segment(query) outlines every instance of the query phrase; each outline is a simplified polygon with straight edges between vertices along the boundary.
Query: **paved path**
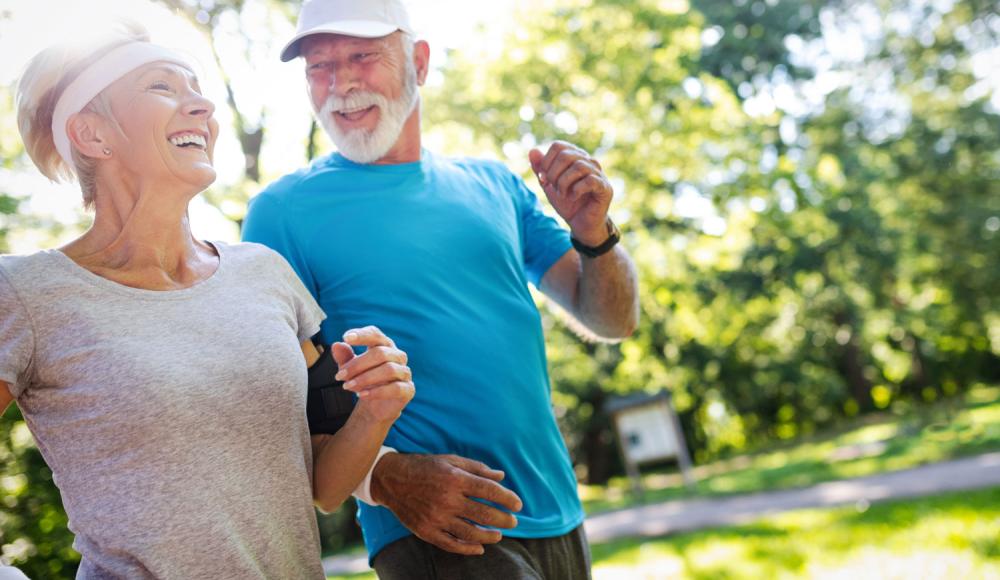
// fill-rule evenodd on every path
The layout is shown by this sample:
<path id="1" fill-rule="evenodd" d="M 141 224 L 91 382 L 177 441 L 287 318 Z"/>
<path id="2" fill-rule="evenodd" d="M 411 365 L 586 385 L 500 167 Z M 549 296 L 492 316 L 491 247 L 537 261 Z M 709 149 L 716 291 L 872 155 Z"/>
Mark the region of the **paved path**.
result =
<path id="1" fill-rule="evenodd" d="M 590 542 L 595 544 L 623 537 L 658 537 L 669 533 L 745 523 L 767 515 L 796 509 L 834 506 L 929 495 L 947 492 L 1000 486 L 1000 451 L 979 456 L 928 465 L 906 470 L 879 474 L 861 478 L 824 483 L 807 488 L 758 493 L 737 496 L 678 500 L 603 513 L 587 518 L 585 526 Z M 323 564 L 328 574 L 346 574 L 369 570 L 366 555 L 328 557 Z"/>
<path id="2" fill-rule="evenodd" d="M 680 500 L 604 513 L 588 518 L 585 525 L 591 543 L 599 543 L 623 537 L 656 537 L 669 533 L 745 523 L 773 513 L 805 508 L 826 507 L 863 502 L 922 496 L 954 491 L 1000 486 L 1000 452 L 923 466 L 906 470 L 819 484 L 811 487 L 726 497 Z"/>

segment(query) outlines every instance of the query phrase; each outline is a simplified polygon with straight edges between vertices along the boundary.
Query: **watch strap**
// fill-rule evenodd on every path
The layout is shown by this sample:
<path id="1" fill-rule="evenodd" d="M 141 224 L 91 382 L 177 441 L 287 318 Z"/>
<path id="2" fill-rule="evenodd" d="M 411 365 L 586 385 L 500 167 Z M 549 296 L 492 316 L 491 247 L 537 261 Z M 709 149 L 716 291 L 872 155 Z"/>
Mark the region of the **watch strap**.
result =
<path id="1" fill-rule="evenodd" d="M 590 258 L 594 258 L 603 255 L 612 249 L 620 240 L 620 232 L 610 217 L 606 217 L 606 223 L 608 234 L 608 238 L 603 242 L 596 246 L 589 246 L 583 243 L 571 236 L 571 242 L 574 248 L 582 255 Z"/>

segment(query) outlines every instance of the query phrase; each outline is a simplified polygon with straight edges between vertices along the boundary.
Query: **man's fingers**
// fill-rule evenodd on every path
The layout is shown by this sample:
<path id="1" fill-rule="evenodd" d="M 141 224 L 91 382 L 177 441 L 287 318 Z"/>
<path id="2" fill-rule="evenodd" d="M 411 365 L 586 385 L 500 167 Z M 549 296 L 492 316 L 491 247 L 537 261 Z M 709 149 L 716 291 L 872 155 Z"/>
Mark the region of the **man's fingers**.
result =
<path id="1" fill-rule="evenodd" d="M 558 191 L 565 196 L 569 197 L 573 190 L 573 186 L 589 177 L 594 175 L 596 169 L 593 165 L 582 159 L 578 159 L 565 168 L 565 169 L 556 179 L 556 183 Z"/>
<path id="2" fill-rule="evenodd" d="M 467 472 L 498 482 L 503 480 L 505 476 L 503 471 L 494 469 L 481 462 L 460 456 L 452 455 L 446 456 L 447 461 Z"/>
<path id="3" fill-rule="evenodd" d="M 435 532 L 425 535 L 417 535 L 423 540 L 445 551 L 468 556 L 475 556 L 482 555 L 485 551 L 482 545 L 476 544 L 469 544 L 461 541 L 452 535 L 444 531 L 435 530 Z"/>
<path id="4" fill-rule="evenodd" d="M 544 155 L 538 148 L 534 148 L 529 151 L 528 157 L 533 171 L 538 176 L 542 170 L 542 162 L 544 158 Z"/>
<path id="5" fill-rule="evenodd" d="M 406 353 L 394 347 L 384 346 L 373 346 L 361 355 L 356 357 L 348 363 L 339 365 L 339 370 L 336 376 L 338 380 L 349 380 L 365 372 L 387 363 L 393 363 L 405 366 L 408 361 Z"/>
<path id="6" fill-rule="evenodd" d="M 484 499 L 492 502 L 513 512 L 519 512 L 523 506 L 521 499 L 512 491 L 493 481 L 481 478 L 478 478 L 467 491 L 468 496 Z"/>
<path id="7" fill-rule="evenodd" d="M 565 174 L 572 170 L 582 173 L 586 171 L 595 169 L 593 165 L 587 163 L 587 157 L 585 153 L 575 149 L 573 150 L 565 150 L 560 153 L 546 171 L 546 176 L 547 180 L 553 183 L 558 184 Z"/>
<path id="8" fill-rule="evenodd" d="M 497 509 L 481 502 L 470 499 L 465 502 L 465 506 L 461 516 L 465 519 L 476 524 L 498 528 L 511 529 L 517 526 L 517 518 L 511 514 Z"/>
<path id="9" fill-rule="evenodd" d="M 605 190 L 608 186 L 606 182 L 600 177 L 590 173 L 574 183 L 569 191 L 568 196 L 571 200 L 575 201 L 579 199 L 584 195 L 592 193 L 598 194 Z"/>
<path id="10" fill-rule="evenodd" d="M 558 157 L 566 150 L 579 150 L 573 145 L 564 141 L 555 141 L 551 145 L 540 163 L 543 173 L 550 174 L 552 166 Z"/>
<path id="11" fill-rule="evenodd" d="M 346 331 L 343 336 L 343 341 L 353 346 L 365 346 L 369 347 L 378 346 L 395 346 L 394 342 L 390 339 L 378 328 L 374 326 L 368 326 L 361 328 L 357 328 Z"/>
<path id="12" fill-rule="evenodd" d="M 494 544 L 499 542 L 502 538 L 502 534 L 498 531 L 485 529 L 460 519 L 455 519 L 445 530 L 461 542 L 467 544 Z"/>
<path id="13" fill-rule="evenodd" d="M 548 196 L 556 195 L 571 201 L 575 201 L 581 197 L 574 189 L 577 183 L 584 180 L 591 184 L 590 176 L 596 176 L 597 180 L 592 182 L 599 184 L 603 175 L 600 164 L 584 151 L 571 145 L 558 143 L 552 147 L 541 163 L 544 169 L 536 172 L 540 183 Z M 601 191 L 602 187 L 594 191 Z"/>
<path id="14" fill-rule="evenodd" d="M 444 456 L 448 462 L 462 470 L 477 477 L 463 478 L 462 487 L 466 496 L 489 500 L 511 511 L 516 512 L 521 510 L 523 505 L 520 499 L 515 493 L 499 484 L 504 477 L 504 472 L 493 469 L 478 461 L 454 455 Z"/>

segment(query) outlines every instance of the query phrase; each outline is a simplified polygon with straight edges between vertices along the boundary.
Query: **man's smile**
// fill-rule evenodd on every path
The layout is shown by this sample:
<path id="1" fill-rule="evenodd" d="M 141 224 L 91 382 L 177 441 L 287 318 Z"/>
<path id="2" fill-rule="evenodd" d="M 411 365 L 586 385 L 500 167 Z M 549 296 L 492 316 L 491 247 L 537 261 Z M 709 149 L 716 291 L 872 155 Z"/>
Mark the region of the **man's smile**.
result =
<path id="1" fill-rule="evenodd" d="M 378 108 L 375 104 L 367 107 L 359 108 L 348 110 L 336 111 L 335 114 L 342 119 L 352 122 L 356 122 L 362 120 L 371 112 Z"/>

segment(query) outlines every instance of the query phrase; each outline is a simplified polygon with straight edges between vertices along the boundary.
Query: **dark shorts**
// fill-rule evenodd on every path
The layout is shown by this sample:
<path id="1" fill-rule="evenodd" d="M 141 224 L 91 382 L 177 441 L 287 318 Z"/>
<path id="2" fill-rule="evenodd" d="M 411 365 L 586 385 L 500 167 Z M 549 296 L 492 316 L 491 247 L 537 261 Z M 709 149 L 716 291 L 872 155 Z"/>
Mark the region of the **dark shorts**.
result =
<path id="1" fill-rule="evenodd" d="M 463 556 L 444 551 L 411 535 L 390 544 L 377 554 L 372 563 L 380 580 L 421 580 L 425 579 L 452 580 L 492 579 L 503 580 L 589 580 L 591 564 L 590 552 L 582 525 L 567 534 L 558 537 L 530 539 L 505 537 L 497 544 L 485 545 L 485 554 L 481 556 Z"/>

